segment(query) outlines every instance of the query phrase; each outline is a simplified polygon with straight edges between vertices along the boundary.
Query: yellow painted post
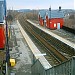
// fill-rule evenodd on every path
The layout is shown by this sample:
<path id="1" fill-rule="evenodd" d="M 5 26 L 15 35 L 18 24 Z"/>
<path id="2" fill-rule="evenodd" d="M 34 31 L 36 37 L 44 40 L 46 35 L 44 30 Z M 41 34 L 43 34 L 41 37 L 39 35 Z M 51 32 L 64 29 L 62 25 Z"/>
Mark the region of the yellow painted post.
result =
<path id="1" fill-rule="evenodd" d="M 12 66 L 13 68 L 16 64 L 15 59 L 10 59 L 11 68 Z"/>

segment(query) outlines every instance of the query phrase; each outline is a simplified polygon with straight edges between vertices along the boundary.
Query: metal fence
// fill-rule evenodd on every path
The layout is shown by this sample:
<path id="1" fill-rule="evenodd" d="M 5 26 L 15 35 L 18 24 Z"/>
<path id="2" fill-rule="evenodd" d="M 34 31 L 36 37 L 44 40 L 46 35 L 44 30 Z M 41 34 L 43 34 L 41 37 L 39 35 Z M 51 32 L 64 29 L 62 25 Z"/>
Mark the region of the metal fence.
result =
<path id="1" fill-rule="evenodd" d="M 32 70 L 32 75 L 46 75 L 46 71 L 42 65 L 39 60 L 35 60 L 37 61 L 32 65 L 31 72 Z"/>
<path id="2" fill-rule="evenodd" d="M 73 58 L 59 65 L 53 67 L 49 69 L 45 69 L 42 64 L 41 64 L 39 60 L 35 60 L 37 61 L 32 65 L 31 69 L 32 71 L 32 75 L 75 75 L 75 57 L 73 57 Z"/>

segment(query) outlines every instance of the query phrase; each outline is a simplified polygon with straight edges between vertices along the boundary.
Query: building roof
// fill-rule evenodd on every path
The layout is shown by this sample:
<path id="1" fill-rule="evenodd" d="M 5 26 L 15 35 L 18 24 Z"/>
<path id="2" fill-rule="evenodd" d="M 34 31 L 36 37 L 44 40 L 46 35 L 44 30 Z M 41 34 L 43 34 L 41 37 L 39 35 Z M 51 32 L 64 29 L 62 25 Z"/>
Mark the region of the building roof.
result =
<path id="1" fill-rule="evenodd" d="M 0 4 L 3 4 L 5 2 L 2 0 L 0 0 Z"/>
<path id="2" fill-rule="evenodd" d="M 62 11 L 56 10 L 50 10 L 52 11 L 48 11 L 47 10 L 46 15 L 48 15 L 48 18 L 64 18 L 64 13 Z"/>
<path id="3" fill-rule="evenodd" d="M 39 14 L 42 19 L 45 19 L 46 11 L 47 10 L 41 10 L 40 9 Z"/>

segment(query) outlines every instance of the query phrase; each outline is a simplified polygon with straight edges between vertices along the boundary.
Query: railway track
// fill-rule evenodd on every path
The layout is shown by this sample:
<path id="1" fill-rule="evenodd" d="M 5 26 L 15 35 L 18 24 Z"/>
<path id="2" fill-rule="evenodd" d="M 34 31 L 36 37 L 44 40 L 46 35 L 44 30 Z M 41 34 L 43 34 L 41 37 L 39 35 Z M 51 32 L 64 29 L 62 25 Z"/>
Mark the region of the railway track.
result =
<path id="1" fill-rule="evenodd" d="M 75 52 L 74 48 L 71 47 L 57 39 L 49 35 L 43 31 L 42 31 L 36 27 L 32 25 L 30 26 L 35 29 L 33 30 L 36 32 L 41 36 L 45 38 L 43 39 L 46 39 L 47 42 L 52 45 L 59 51 L 64 55 L 66 55 L 67 58 L 72 58 L 70 57 L 75 56 Z M 51 30 L 51 32 L 55 33 L 60 36 L 59 32 L 60 32 L 62 36 L 68 39 L 68 37 L 70 41 L 70 38 L 72 42 L 75 42 L 74 38 L 73 37 L 75 36 L 72 34 L 68 34 L 70 33 L 63 31 L 65 30 L 59 30 L 61 31 L 57 30 Z M 72 39 L 72 38 L 73 38 L 74 39 Z"/>
<path id="2" fill-rule="evenodd" d="M 24 19 L 23 15 L 21 20 L 21 16 L 19 22 L 20 22 L 24 29 L 30 34 L 31 34 L 43 44 L 44 47 L 45 45 L 46 50 L 45 50 L 48 55 L 48 56 L 52 57 L 55 62 L 59 64 L 60 63 L 67 60 L 67 58 L 63 55 L 55 48 L 53 47 L 55 46 L 53 46 L 46 41 L 47 40 L 42 37 L 36 32 L 35 31 L 31 24 L 30 25 L 27 21 L 26 23 L 26 19 Z"/>

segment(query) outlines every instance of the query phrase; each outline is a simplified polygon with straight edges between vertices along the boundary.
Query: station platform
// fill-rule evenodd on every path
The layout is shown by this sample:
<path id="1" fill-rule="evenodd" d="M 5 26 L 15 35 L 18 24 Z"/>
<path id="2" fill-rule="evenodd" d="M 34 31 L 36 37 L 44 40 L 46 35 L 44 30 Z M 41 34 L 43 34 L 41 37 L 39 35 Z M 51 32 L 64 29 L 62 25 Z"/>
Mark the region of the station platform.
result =
<path id="1" fill-rule="evenodd" d="M 12 67 L 11 70 L 11 74 L 15 73 L 17 75 L 31 75 L 31 67 L 33 63 L 33 59 L 35 56 L 35 59 L 40 61 L 40 62 L 46 70 L 47 69 L 48 69 L 52 67 L 45 58 L 34 44 L 27 34 L 26 33 L 21 26 L 18 21 L 14 21 L 11 26 L 12 27 L 8 26 L 11 28 L 10 40 L 8 41 L 12 42 L 12 45 L 14 45 L 9 47 L 12 48 L 12 51 L 10 51 L 10 56 L 11 58 L 15 58 L 16 59 L 16 63 L 15 67 Z"/>
<path id="2" fill-rule="evenodd" d="M 17 22 L 19 27 L 22 34 L 26 41 L 32 52 L 35 58 L 38 59 L 45 69 L 48 69 L 52 67 L 48 62 L 43 55 L 42 53 L 41 55 L 41 53 L 32 41 L 26 33 L 21 26 L 17 20 Z"/>
<path id="3" fill-rule="evenodd" d="M 40 26 L 38 23 L 34 23 L 34 21 L 26 20 L 33 25 L 40 29 L 46 33 L 59 40 L 62 42 L 68 45 L 71 47 L 75 49 L 75 35 L 70 35 L 68 34 L 66 35 L 66 33 L 60 29 L 60 30 L 51 30 L 46 28 L 46 27 L 42 27 L 42 26 Z M 60 30 L 61 30 L 61 31 Z M 59 33 L 58 32 L 59 32 Z M 62 32 L 62 33 L 61 33 Z"/>
<path id="4" fill-rule="evenodd" d="M 24 38 L 22 34 L 16 21 L 15 21 L 11 24 L 13 25 L 9 25 L 11 26 L 10 29 L 11 27 L 10 31 L 11 29 L 10 33 L 11 31 L 10 35 L 9 44 L 10 42 L 9 47 L 13 49 L 10 51 L 10 57 L 15 59 L 16 61 L 16 65 L 15 66 L 10 68 L 11 72 L 11 74 L 9 75 L 31 75 L 31 70 L 32 60 L 31 56 L 32 58 L 32 54 L 30 49 L 28 45 L 27 44 L 27 43 Z"/>

